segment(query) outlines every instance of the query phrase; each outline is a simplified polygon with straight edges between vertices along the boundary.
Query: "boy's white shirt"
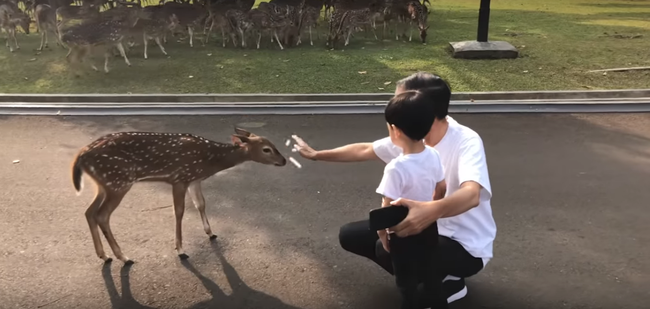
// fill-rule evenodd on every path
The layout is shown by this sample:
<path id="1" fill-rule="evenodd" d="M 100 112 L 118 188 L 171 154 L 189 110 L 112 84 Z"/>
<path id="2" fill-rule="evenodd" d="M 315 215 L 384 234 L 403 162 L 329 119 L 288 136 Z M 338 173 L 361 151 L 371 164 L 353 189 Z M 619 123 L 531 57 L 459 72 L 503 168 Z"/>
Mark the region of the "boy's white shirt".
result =
<path id="1" fill-rule="evenodd" d="M 482 259 L 485 266 L 493 256 L 493 242 L 496 236 L 496 225 L 492 216 L 491 203 L 492 192 L 483 144 L 479 135 L 469 128 L 460 124 L 448 115 L 447 119 L 449 126 L 445 135 L 438 144 L 433 147 L 436 151 L 443 167 L 447 187 L 446 196 L 452 194 L 459 189 L 462 183 L 468 181 L 475 181 L 481 185 L 480 200 L 478 206 L 462 214 L 448 218 L 441 218 L 437 221 L 439 234 L 457 241 L 473 256 Z M 373 147 L 377 156 L 387 164 L 386 168 L 392 173 L 395 167 L 388 168 L 394 160 L 400 161 L 402 149 L 391 142 L 390 136 L 373 142 Z M 400 197 L 412 199 L 400 192 L 399 196 L 384 195 L 392 199 L 396 199 Z M 396 194 L 389 189 L 381 189 L 392 195 Z M 433 174 L 432 179 L 439 176 Z M 432 199 L 432 193 L 428 200 Z M 399 163 L 393 164 L 399 166 Z"/>
<path id="2" fill-rule="evenodd" d="M 425 149 L 419 153 L 405 155 L 401 153 L 395 158 L 390 161 L 385 167 L 383 176 L 376 192 L 384 196 L 395 200 L 401 197 L 419 201 L 431 201 L 436 188 L 436 184 L 444 179 L 444 171 L 437 151 L 433 147 L 425 146 Z"/>

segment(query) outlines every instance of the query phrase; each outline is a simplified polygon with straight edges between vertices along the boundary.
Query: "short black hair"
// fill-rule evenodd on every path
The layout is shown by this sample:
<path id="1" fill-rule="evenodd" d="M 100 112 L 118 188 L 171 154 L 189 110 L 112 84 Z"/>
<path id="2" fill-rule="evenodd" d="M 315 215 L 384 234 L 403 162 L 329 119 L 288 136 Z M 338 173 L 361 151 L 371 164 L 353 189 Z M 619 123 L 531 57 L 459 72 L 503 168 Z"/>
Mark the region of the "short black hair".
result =
<path id="1" fill-rule="evenodd" d="M 417 72 L 397 82 L 396 86 L 406 91 L 410 90 L 414 90 L 426 92 L 430 94 L 431 99 L 430 103 L 433 109 L 432 113 L 434 114 L 435 118 L 439 120 L 443 119 L 448 115 L 448 111 L 451 98 L 451 89 L 448 83 L 444 79 L 437 75 L 425 72 Z"/>
<path id="2" fill-rule="evenodd" d="M 431 92 L 425 92 L 410 90 L 395 96 L 388 102 L 384 113 L 386 121 L 389 125 L 393 125 L 401 130 L 408 137 L 412 140 L 417 141 L 424 139 L 429 132 L 435 120 L 435 115 L 433 106 L 431 103 Z"/>

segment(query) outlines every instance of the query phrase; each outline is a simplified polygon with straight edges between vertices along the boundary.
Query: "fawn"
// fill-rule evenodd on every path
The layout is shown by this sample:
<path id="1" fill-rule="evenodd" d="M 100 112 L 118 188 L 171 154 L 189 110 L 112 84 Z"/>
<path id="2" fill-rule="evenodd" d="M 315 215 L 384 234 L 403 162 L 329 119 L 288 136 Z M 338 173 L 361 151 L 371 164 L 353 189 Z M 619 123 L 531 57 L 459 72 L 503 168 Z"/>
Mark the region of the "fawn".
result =
<path id="1" fill-rule="evenodd" d="M 78 195 L 82 189 L 82 174 L 86 174 L 97 185 L 97 191 L 94 199 L 85 212 L 97 256 L 108 263 L 113 260 L 105 254 L 99 235 L 99 226 L 117 259 L 128 265 L 134 262 L 123 254 L 112 233 L 109 222 L 111 215 L 134 184 L 143 181 L 168 183 L 172 186 L 173 204 L 176 219 L 175 234 L 176 252 L 181 259 L 189 258 L 182 248 L 182 232 L 181 227 L 185 206 L 185 196 L 188 192 L 201 217 L 205 233 L 212 239 L 217 238 L 212 232 L 205 211 L 205 201 L 201 187 L 202 181 L 222 171 L 251 160 L 265 165 L 286 166 L 286 160 L 270 140 L 236 127 L 232 138 L 232 144 L 212 141 L 196 135 L 180 133 L 126 132 L 109 134 L 101 137 L 85 147 L 77 154 L 72 165 L 72 180 Z"/>

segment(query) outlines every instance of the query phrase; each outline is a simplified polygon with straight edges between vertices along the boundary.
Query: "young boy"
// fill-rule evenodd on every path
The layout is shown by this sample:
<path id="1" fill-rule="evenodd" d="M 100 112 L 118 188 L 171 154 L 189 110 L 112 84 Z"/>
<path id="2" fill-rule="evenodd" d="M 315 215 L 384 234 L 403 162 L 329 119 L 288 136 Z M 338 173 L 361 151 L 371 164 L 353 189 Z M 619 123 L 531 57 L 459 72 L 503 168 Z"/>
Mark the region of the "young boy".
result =
<path id="1" fill-rule="evenodd" d="M 426 92 L 414 91 L 407 91 L 390 100 L 385 110 L 385 116 L 391 141 L 403 150 L 402 154 L 387 164 L 381 181 L 376 192 L 382 195 L 382 207 L 403 207 L 401 206 L 390 206 L 390 202 L 400 197 L 420 201 L 428 201 L 444 197 L 446 186 L 442 164 L 436 150 L 424 144 L 423 139 L 428 133 L 434 121 L 434 113 L 431 106 L 432 96 Z M 378 232 L 385 250 L 390 252 L 397 284 L 402 296 L 402 309 L 447 308 L 447 301 L 442 294 L 442 279 L 435 275 L 435 253 L 438 242 L 438 233 L 437 224 L 433 223 L 419 234 L 401 238 L 384 230 Z M 423 299 L 419 295 L 417 289 L 419 281 L 424 283 Z"/>

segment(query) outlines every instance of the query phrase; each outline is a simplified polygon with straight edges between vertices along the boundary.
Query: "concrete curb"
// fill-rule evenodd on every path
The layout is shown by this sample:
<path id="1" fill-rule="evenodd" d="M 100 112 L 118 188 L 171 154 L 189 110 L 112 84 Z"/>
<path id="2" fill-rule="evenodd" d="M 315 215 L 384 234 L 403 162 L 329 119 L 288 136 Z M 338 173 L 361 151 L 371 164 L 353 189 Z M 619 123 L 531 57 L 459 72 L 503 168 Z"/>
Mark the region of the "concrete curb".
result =
<path id="1" fill-rule="evenodd" d="M 362 101 L 387 101 L 392 97 L 393 93 L 360 93 L 356 94 L 0 94 L 0 102 L 9 103 L 17 102 L 32 103 L 143 103 L 151 102 L 164 103 L 213 103 L 217 102 L 238 103 L 263 103 L 268 104 L 280 102 L 305 102 L 302 104 L 308 104 L 312 102 L 339 102 Z M 604 90 L 582 91 L 525 91 L 503 92 L 460 92 L 452 94 L 452 101 L 464 101 L 525 100 L 572 100 L 603 99 L 650 98 L 650 89 L 632 89 L 630 90 Z"/>
<path id="2" fill-rule="evenodd" d="M 47 115 L 124 116 L 149 115 L 153 116 L 168 115 L 290 115 L 357 114 L 378 114 L 383 113 L 386 101 L 368 101 L 346 102 L 327 101 L 329 102 L 299 102 L 255 103 L 226 102 L 208 103 L 195 102 L 179 103 L 89 103 L 85 102 L 71 103 L 0 103 L 0 115 Z M 618 100 L 612 99 L 590 100 L 540 100 L 476 102 L 466 101 L 452 101 L 450 108 L 450 113 L 585 113 L 650 112 L 650 98 L 643 99 L 626 99 Z"/>

